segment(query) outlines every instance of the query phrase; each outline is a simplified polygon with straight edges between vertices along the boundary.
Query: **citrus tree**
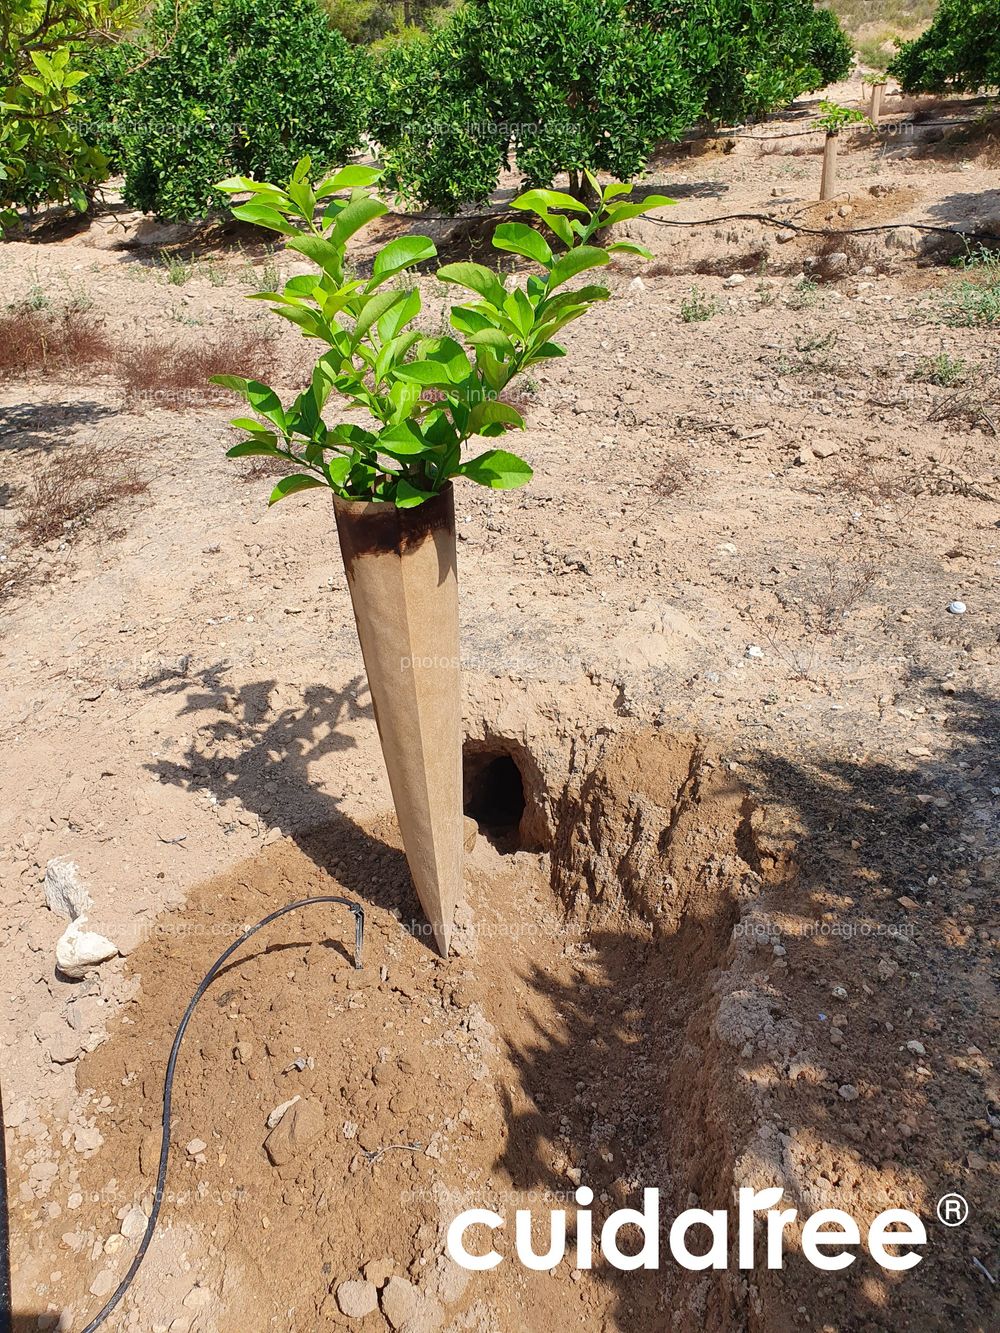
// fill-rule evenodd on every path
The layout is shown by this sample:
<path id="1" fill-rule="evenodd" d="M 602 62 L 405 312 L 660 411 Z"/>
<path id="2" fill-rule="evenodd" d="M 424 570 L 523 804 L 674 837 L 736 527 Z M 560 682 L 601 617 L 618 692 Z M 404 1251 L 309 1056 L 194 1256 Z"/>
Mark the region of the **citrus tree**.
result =
<path id="1" fill-rule="evenodd" d="M 678 137 L 699 115 L 701 105 L 693 73 L 682 59 L 678 34 L 633 20 L 626 0 L 468 0 L 459 11 L 425 40 L 389 52 L 379 63 L 379 96 L 374 100 L 372 135 L 383 147 L 388 183 L 403 194 L 449 211 L 490 198 L 502 170 L 515 164 L 529 185 L 549 186 L 560 173 L 568 171 L 577 190 L 586 190 L 585 169 L 606 171 L 622 180 L 636 176 L 658 142 Z"/>
<path id="2" fill-rule="evenodd" d="M 447 210 L 485 201 L 495 189 L 501 170 L 515 164 L 529 184 L 548 185 L 562 172 L 570 173 L 570 190 L 585 186 L 584 169 L 601 170 L 625 180 L 641 172 L 657 144 L 677 138 L 700 119 L 739 120 L 786 104 L 800 94 L 846 75 L 851 65 L 851 47 L 832 14 L 816 10 L 811 0 L 467 0 L 461 10 L 427 39 L 390 52 L 379 63 L 379 94 L 374 107 L 372 133 L 383 147 L 389 182 L 403 194 Z"/>
<path id="3" fill-rule="evenodd" d="M 685 62 L 696 71 L 705 116 L 714 122 L 735 124 L 787 105 L 804 92 L 813 92 L 847 76 L 854 60 L 851 44 L 831 11 L 816 9 L 813 0 L 634 0 L 633 10 L 656 26 L 679 33 Z"/>
<path id="4" fill-rule="evenodd" d="M 271 504 L 304 490 L 326 487 L 345 498 L 383 501 L 407 509 L 423 504 L 456 476 L 499 490 L 522 486 L 533 474 L 527 462 L 504 448 L 489 448 L 465 457 L 467 445 L 524 427 L 523 417 L 507 397 L 512 381 L 532 366 L 566 355 L 558 339 L 561 330 L 610 296 L 608 288 L 580 277 L 607 264 L 616 252 L 652 258 L 641 246 L 624 241 L 602 246 L 595 239 L 607 226 L 672 202 L 657 195 L 632 203 L 628 184 L 601 188 L 591 175 L 592 208 L 558 191 L 532 190 L 514 200 L 511 207 L 538 223 L 504 222 L 495 229 L 493 247 L 528 261 L 536 271 L 510 290 L 494 269 L 472 262 L 451 263 L 437 269 L 437 279 L 464 295 L 450 310 L 450 334 L 421 330 L 421 288 L 405 280 L 409 271 L 436 258 L 436 247 L 427 236 L 403 234 L 380 248 L 368 277 L 354 276 L 346 262 L 346 244 L 361 227 L 389 211 L 372 190 L 382 174 L 376 169 L 353 165 L 314 180 L 305 157 L 284 186 L 240 177 L 219 183 L 222 190 L 251 197 L 233 210 L 236 217 L 275 231 L 316 267 L 314 273 L 293 276 L 280 291 L 253 295 L 326 349 L 317 359 L 309 385 L 289 404 L 265 383 L 227 374 L 214 381 L 241 394 L 255 415 L 232 420 L 245 437 L 229 450 L 229 457 L 266 456 L 285 461 L 290 471 L 272 491 Z M 330 424 L 325 415 L 337 406 L 349 419 Z"/>
<path id="5" fill-rule="evenodd" d="M 106 176 L 107 159 L 73 122 L 99 41 L 108 40 L 132 19 L 139 4 L 131 0 L 1 0 L 0 17 L 0 229 L 16 220 L 15 208 L 53 202 L 71 202 L 82 211 L 88 206 L 88 192 Z"/>
<path id="6" fill-rule="evenodd" d="M 304 153 L 323 163 L 345 159 L 360 146 L 365 126 L 369 78 L 367 52 L 348 43 L 317 0 L 190 0 L 179 10 L 173 0 L 161 0 L 149 23 L 144 42 L 107 56 L 86 111 L 94 133 L 108 145 L 125 177 L 125 201 L 168 220 L 198 219 L 225 202 L 214 183 L 232 173 L 286 176 Z"/>
<path id="7" fill-rule="evenodd" d="M 933 23 L 920 37 L 904 45 L 888 69 L 907 93 L 993 90 L 1000 88 L 1000 0 L 942 0 Z"/>

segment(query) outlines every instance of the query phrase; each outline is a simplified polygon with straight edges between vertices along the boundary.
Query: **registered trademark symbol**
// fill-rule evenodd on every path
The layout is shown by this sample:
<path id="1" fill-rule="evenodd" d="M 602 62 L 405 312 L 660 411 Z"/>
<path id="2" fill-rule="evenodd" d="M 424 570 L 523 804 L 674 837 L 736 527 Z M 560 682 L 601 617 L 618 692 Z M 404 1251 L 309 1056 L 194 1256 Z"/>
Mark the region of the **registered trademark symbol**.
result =
<path id="1" fill-rule="evenodd" d="M 967 1220 L 969 1213 L 969 1206 L 965 1198 L 957 1193 L 949 1193 L 940 1197 L 937 1204 L 937 1217 L 942 1224 L 951 1227 L 961 1226 Z"/>

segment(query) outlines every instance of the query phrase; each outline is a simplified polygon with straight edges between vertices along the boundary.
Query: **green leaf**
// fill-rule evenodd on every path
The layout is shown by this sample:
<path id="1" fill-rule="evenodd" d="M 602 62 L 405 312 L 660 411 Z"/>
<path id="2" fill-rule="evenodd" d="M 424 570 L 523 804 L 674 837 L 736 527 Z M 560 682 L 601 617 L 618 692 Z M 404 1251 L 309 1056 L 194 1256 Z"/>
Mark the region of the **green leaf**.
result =
<path id="1" fill-rule="evenodd" d="M 210 382 L 235 391 L 246 397 L 248 388 L 249 381 L 242 377 L 226 374 L 221 374 L 210 377 Z"/>
<path id="2" fill-rule="evenodd" d="M 421 298 L 419 290 L 414 287 L 406 296 L 399 306 L 393 306 L 380 319 L 378 323 L 378 330 L 380 338 L 385 342 L 394 339 L 401 330 L 421 312 Z"/>
<path id="3" fill-rule="evenodd" d="M 547 242 L 533 228 L 521 223 L 502 223 L 495 229 L 492 242 L 495 248 L 520 255 L 534 260 L 546 268 L 553 262 L 553 254 Z"/>
<path id="4" fill-rule="evenodd" d="M 438 269 L 437 276 L 442 281 L 456 284 L 475 292 L 497 307 L 502 306 L 507 294 L 505 289 L 495 273 L 480 264 L 471 262 L 460 262 L 446 265 Z"/>
<path id="5" fill-rule="evenodd" d="M 358 165 L 353 165 L 341 168 L 321 181 L 316 188 L 317 195 L 323 198 L 344 190 L 373 186 L 382 176 L 384 172 L 377 168 Z"/>
<path id="6" fill-rule="evenodd" d="M 490 450 L 462 464 L 456 472 L 481 485 L 496 489 L 512 489 L 528 484 L 533 474 L 533 470 L 524 460 L 509 452 L 502 450 Z"/>
<path id="7" fill-rule="evenodd" d="M 331 459 L 325 465 L 325 470 L 331 486 L 338 487 L 343 485 L 346 480 L 351 468 L 351 459 L 341 455 Z"/>
<path id="8" fill-rule="evenodd" d="M 297 235 L 298 229 L 275 209 L 263 204 L 251 202 L 236 207 L 231 210 L 233 216 L 240 220 L 248 222 L 286 235 L 293 236 Z"/>
<path id="9" fill-rule="evenodd" d="M 602 219 L 602 226 L 610 226 L 640 216 L 644 215 L 656 207 L 671 204 L 675 201 L 658 196 L 651 196 L 648 200 L 640 203 L 635 203 L 612 205 Z"/>
<path id="10" fill-rule="evenodd" d="M 652 260 L 654 257 L 653 253 L 647 248 L 635 242 L 623 241 L 612 243 L 607 248 L 608 254 L 619 253 L 625 253 L 638 255 L 648 260 Z"/>
<path id="11" fill-rule="evenodd" d="M 410 508 L 418 506 L 433 497 L 433 492 L 424 491 L 416 488 L 405 478 L 400 478 L 396 486 L 395 503 L 398 508 Z"/>
<path id="12" fill-rule="evenodd" d="M 392 456 L 400 456 L 407 457 L 421 454 L 426 451 L 426 442 L 412 422 L 404 422 L 387 428 L 377 438 L 376 447 Z"/>
<path id="13" fill-rule="evenodd" d="M 285 418 L 280 399 L 273 389 L 260 382 L 251 380 L 246 382 L 246 397 L 252 408 L 261 415 L 283 429 L 285 425 Z"/>
<path id="14" fill-rule="evenodd" d="M 256 441 L 245 441 L 230 448 L 226 453 L 226 458 L 238 458 L 250 456 L 281 456 L 274 445 Z"/>
<path id="15" fill-rule="evenodd" d="M 553 290 L 581 272 L 607 264 L 609 260 L 607 252 L 603 249 L 587 245 L 580 245 L 560 257 L 550 271 L 548 287 Z"/>
<path id="16" fill-rule="evenodd" d="M 397 290 L 391 290 L 375 293 L 364 301 L 358 313 L 353 334 L 353 345 L 357 345 L 371 326 L 383 317 L 391 308 L 405 299 L 407 293 Z"/>
<path id="17" fill-rule="evenodd" d="M 397 273 L 416 264 L 434 258 L 438 252 L 429 237 L 415 235 L 400 237 L 387 244 L 378 254 L 375 259 L 370 287 L 378 285 Z"/>
<path id="18" fill-rule="evenodd" d="M 315 476 L 301 473 L 291 475 L 278 482 L 271 494 L 268 503 L 270 507 L 289 495 L 312 488 L 325 487 L 326 483 Z"/>
<path id="19" fill-rule="evenodd" d="M 515 350 L 511 339 L 502 331 L 493 327 L 487 327 L 469 335 L 467 340 L 470 346 L 477 347 L 490 347 L 505 357 L 509 358 L 514 355 Z"/>
<path id="20" fill-rule="evenodd" d="M 567 193 L 545 189 L 532 189 L 512 201 L 511 208 L 534 212 L 540 215 L 551 209 L 566 209 L 578 212 L 589 213 L 587 206 Z"/>
<path id="21" fill-rule="evenodd" d="M 470 413 L 469 422 L 470 433 L 481 433 L 483 427 L 494 425 L 509 426 L 520 429 L 524 429 L 524 419 L 511 405 L 492 399 L 487 399 L 477 403 Z"/>
<path id="22" fill-rule="evenodd" d="M 322 237 L 308 235 L 298 236 L 288 242 L 288 248 L 300 252 L 334 278 L 335 281 L 339 281 L 343 260 L 343 248 Z"/>
<path id="23" fill-rule="evenodd" d="M 328 238 L 331 244 L 342 247 L 348 239 L 369 222 L 387 213 L 389 206 L 370 196 L 363 196 L 351 200 L 344 208 L 334 214 L 335 219 L 328 234 Z M 324 215 L 324 225 L 331 219 L 331 210 L 329 207 Z"/>

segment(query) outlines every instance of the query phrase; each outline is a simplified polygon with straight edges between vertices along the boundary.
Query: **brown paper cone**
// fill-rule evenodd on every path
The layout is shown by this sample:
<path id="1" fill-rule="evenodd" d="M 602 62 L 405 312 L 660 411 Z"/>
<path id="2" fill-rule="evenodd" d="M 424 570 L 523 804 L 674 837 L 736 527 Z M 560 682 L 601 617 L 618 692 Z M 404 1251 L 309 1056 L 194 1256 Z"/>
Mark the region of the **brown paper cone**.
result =
<path id="1" fill-rule="evenodd" d="M 398 509 L 392 504 L 334 499 L 336 522 L 382 748 L 409 867 L 419 899 L 432 926 L 440 953 L 447 957 L 455 910 L 461 893 L 463 868 L 462 724 L 460 688 L 457 568 L 453 497 L 450 483 L 440 495 L 414 509 Z"/>

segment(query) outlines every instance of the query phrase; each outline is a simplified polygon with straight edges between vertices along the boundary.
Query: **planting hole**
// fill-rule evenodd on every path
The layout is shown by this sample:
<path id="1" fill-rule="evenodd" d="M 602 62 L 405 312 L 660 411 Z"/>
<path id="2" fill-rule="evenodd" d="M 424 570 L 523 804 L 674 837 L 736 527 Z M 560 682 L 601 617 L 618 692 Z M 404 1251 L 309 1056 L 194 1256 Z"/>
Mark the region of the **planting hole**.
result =
<path id="1" fill-rule="evenodd" d="M 467 745 L 463 756 L 464 804 L 465 813 L 476 821 L 484 835 L 504 850 L 516 850 L 520 845 L 520 828 L 526 805 L 523 776 L 513 756 L 507 750 L 473 749 Z"/>

